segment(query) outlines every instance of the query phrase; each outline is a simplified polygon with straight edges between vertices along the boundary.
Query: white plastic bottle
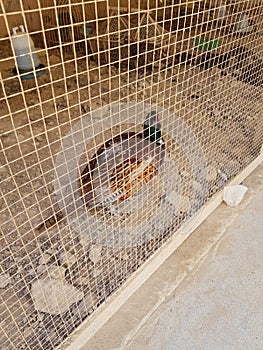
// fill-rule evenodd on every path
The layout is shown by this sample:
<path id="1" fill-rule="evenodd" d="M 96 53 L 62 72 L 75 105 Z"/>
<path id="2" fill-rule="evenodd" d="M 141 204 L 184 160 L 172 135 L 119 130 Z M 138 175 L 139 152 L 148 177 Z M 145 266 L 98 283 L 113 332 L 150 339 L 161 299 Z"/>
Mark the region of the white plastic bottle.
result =
<path id="1" fill-rule="evenodd" d="M 24 71 L 31 71 L 39 66 L 39 60 L 37 54 L 35 53 L 35 49 L 33 41 L 29 35 L 30 34 L 26 33 L 23 25 L 20 26 L 21 32 L 17 33 L 18 27 L 13 28 L 12 43 L 14 49 L 19 70 L 23 72 Z"/>

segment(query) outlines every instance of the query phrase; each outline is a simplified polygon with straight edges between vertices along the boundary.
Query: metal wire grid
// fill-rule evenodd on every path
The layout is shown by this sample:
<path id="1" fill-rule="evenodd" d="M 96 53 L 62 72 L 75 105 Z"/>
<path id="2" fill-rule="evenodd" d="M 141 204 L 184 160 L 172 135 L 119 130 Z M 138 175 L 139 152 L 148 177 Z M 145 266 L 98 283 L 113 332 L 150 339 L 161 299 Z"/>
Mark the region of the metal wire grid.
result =
<path id="1" fill-rule="evenodd" d="M 117 290 L 137 268 L 191 217 L 217 192 L 252 161 L 260 152 L 263 137 L 262 110 L 262 5 L 255 1 L 181 1 L 178 5 L 168 1 L 115 3 L 114 28 L 106 31 L 102 24 L 110 28 L 113 19 L 108 6 L 103 2 L 72 1 L 68 4 L 57 2 L 46 5 L 37 0 L 29 9 L 27 2 L 19 0 L 12 7 L 7 1 L 1 4 L 0 23 L 9 33 L 1 39 L 1 212 L 0 334 L 2 349 L 52 349 L 59 345 L 86 317 L 91 317 L 95 310 Z M 102 189 L 111 178 L 115 161 L 119 167 L 128 160 L 125 152 L 112 151 L 112 146 L 124 147 L 123 138 L 141 134 L 147 113 L 156 110 L 160 116 L 165 147 L 165 160 L 158 169 L 158 175 L 137 191 L 130 202 L 118 202 L 109 208 L 104 205 L 86 206 L 83 200 L 83 180 L 87 185 L 97 170 L 97 188 Z M 10 27 L 22 23 L 35 42 L 40 62 L 46 65 L 46 73 L 38 78 L 22 80 L 23 75 L 13 75 L 12 68 L 18 69 L 11 41 Z M 160 28 L 164 28 L 166 41 L 150 43 L 146 34 L 153 30 L 157 33 Z M 151 10 L 153 20 L 130 27 L 131 17 L 141 18 L 146 9 Z M 130 39 L 138 27 L 147 37 L 137 37 L 135 55 L 130 50 Z M 45 26 L 45 15 L 52 12 L 55 16 L 54 28 Z M 68 21 L 62 26 L 58 15 L 65 7 Z M 145 152 L 142 137 L 136 144 L 138 152 Z M 144 58 L 133 65 L 130 59 L 136 55 Z M 77 23 L 73 20 L 76 7 L 81 15 Z M 50 32 L 56 32 L 57 41 L 49 42 Z M 93 28 L 91 37 L 85 30 L 87 24 Z M 119 50 L 118 61 L 110 54 Z M 34 31 L 28 18 L 35 18 Z M 111 45 L 113 35 L 116 44 Z"/>

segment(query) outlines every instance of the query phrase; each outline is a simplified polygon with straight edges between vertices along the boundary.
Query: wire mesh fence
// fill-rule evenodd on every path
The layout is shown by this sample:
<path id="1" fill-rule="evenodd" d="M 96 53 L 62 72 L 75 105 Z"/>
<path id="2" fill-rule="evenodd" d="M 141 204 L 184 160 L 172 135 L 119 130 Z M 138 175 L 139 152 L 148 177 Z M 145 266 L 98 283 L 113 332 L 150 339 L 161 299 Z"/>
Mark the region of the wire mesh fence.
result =
<path id="1" fill-rule="evenodd" d="M 0 341 L 2 349 L 54 349 L 102 304 L 158 249 L 209 200 L 259 155 L 263 141 L 262 98 L 263 74 L 263 6 L 260 1 L 233 0 L 173 1 L 168 0 L 126 1 L 94 1 L 4 0 L 0 5 L 1 51 L 0 121 L 1 230 L 0 243 L 1 268 L 0 273 Z"/>

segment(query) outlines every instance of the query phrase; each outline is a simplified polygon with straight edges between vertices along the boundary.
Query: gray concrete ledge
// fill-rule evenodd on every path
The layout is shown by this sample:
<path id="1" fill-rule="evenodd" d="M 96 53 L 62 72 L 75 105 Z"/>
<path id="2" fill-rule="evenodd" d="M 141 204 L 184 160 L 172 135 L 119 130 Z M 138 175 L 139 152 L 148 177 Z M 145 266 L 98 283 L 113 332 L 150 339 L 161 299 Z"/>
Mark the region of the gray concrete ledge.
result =
<path id="1" fill-rule="evenodd" d="M 138 349 L 142 350 L 157 349 L 263 349 L 262 327 L 263 323 L 263 269 L 262 265 L 263 247 L 263 217 L 262 213 L 263 195 L 263 165 L 261 165 L 243 182 L 249 189 L 240 205 L 234 208 L 221 204 L 191 235 L 120 309 L 96 334 L 81 350 Z"/>

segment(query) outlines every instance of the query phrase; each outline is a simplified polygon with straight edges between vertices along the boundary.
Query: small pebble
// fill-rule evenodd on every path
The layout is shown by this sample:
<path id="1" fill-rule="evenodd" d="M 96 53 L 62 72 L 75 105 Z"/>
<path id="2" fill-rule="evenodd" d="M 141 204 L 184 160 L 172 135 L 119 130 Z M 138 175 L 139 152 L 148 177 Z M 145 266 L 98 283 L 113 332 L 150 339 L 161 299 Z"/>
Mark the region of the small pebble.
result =
<path id="1" fill-rule="evenodd" d="M 52 266 L 48 268 L 48 275 L 52 278 L 62 280 L 66 279 L 65 278 L 66 268 L 65 268 L 61 266 Z"/>
<path id="2" fill-rule="evenodd" d="M 193 181 L 193 187 L 196 191 L 201 192 L 202 192 L 203 189 L 202 184 L 197 181 Z"/>
<path id="3" fill-rule="evenodd" d="M 47 271 L 47 267 L 45 265 L 41 265 L 37 267 L 36 271 L 38 275 L 42 274 L 42 273 Z"/>
<path id="4" fill-rule="evenodd" d="M 90 250 L 89 255 L 90 260 L 95 264 L 99 262 L 101 260 L 101 256 L 102 246 L 100 245 L 93 245 Z"/>
<path id="5" fill-rule="evenodd" d="M 21 142 L 25 140 L 27 138 L 25 136 L 21 134 L 17 134 L 18 141 Z"/>
<path id="6" fill-rule="evenodd" d="M 24 337 L 27 338 L 33 334 L 33 328 L 31 327 L 26 327 L 23 332 Z"/>
<path id="7" fill-rule="evenodd" d="M 84 297 L 84 293 L 71 285 L 63 281 L 56 279 L 46 278 L 42 280 L 40 279 L 32 283 L 31 291 L 31 295 L 34 305 L 35 309 L 40 312 L 47 313 L 53 315 L 57 315 L 62 314 L 70 309 L 70 306 L 80 300 Z"/>
<path id="8" fill-rule="evenodd" d="M 212 165 L 208 165 L 207 170 L 207 180 L 210 181 L 215 181 L 217 177 L 218 173 L 218 172 L 217 168 Z"/>
<path id="9" fill-rule="evenodd" d="M 39 142 L 42 142 L 44 140 L 44 136 L 43 135 L 39 135 L 35 137 L 35 140 Z"/>
<path id="10" fill-rule="evenodd" d="M 61 261 L 63 266 L 70 267 L 75 264 L 77 260 L 75 256 L 71 253 L 67 252 L 64 252 L 61 257 Z"/>
<path id="11" fill-rule="evenodd" d="M 7 287 L 10 282 L 10 276 L 11 275 L 7 274 L 4 273 L 0 275 L 0 287 L 1 289 Z"/>
<path id="12" fill-rule="evenodd" d="M 45 253 L 43 253 L 40 258 L 39 261 L 39 265 L 44 265 L 48 263 L 50 259 L 50 255 Z"/>

